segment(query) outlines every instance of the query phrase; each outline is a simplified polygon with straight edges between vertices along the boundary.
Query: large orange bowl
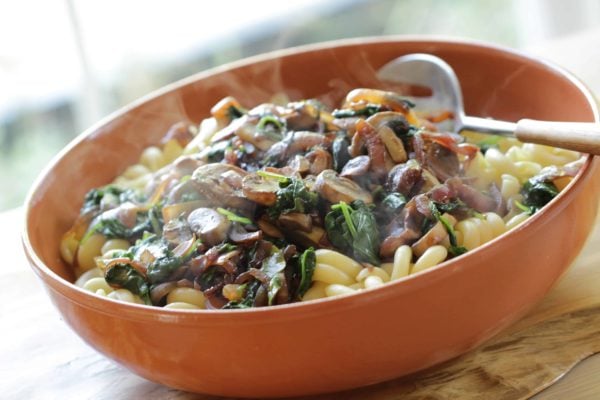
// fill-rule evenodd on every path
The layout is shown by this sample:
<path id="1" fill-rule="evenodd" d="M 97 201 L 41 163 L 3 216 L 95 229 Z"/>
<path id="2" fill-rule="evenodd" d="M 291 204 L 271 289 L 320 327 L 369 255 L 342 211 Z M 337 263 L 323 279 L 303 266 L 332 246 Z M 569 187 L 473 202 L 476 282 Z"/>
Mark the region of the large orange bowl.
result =
<path id="1" fill-rule="evenodd" d="M 549 290 L 577 255 L 595 220 L 599 191 L 598 160 L 590 156 L 574 181 L 545 208 L 516 229 L 467 254 L 409 278 L 349 296 L 260 309 L 211 311 L 169 310 L 119 302 L 97 296 L 73 286 L 71 269 L 60 260 L 59 239 L 74 221 L 87 189 L 108 183 L 127 166 L 135 162 L 145 146 L 158 142 L 170 124 L 183 119 L 200 121 L 217 100 L 231 94 L 248 106 L 268 100 L 274 93 L 285 91 L 293 99 L 319 97 L 327 101 L 339 99 L 352 87 L 379 86 L 374 72 L 388 61 L 405 53 L 424 52 L 438 55 L 454 67 L 462 85 L 468 114 L 514 120 L 521 118 L 574 121 L 598 121 L 598 111 L 590 93 L 573 76 L 552 65 L 503 48 L 464 41 L 404 38 L 376 38 L 335 42 L 271 53 L 204 72 L 168 87 L 124 109 L 91 128 L 69 145 L 41 175 L 27 199 L 26 229 L 22 238 L 29 260 L 64 319 L 83 340 L 103 354 L 145 378 L 182 390 L 240 397 L 268 397 L 312 394 L 352 388 L 384 381 L 434 365 L 470 350 L 523 316 Z"/>

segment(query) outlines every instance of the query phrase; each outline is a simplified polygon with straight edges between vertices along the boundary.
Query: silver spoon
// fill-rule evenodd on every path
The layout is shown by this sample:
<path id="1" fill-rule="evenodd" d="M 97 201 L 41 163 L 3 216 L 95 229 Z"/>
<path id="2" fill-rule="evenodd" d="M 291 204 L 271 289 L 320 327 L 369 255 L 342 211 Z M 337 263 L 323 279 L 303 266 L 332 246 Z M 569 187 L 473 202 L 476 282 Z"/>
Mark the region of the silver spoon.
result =
<path id="1" fill-rule="evenodd" d="M 447 110 L 452 112 L 454 117 L 447 129 L 456 133 L 467 130 L 506 136 L 514 136 L 521 141 L 548 145 L 596 155 L 600 155 L 600 123 L 557 122 L 522 119 L 515 123 L 465 115 L 461 90 L 459 82 L 452 68 L 444 61 L 438 57 L 428 54 L 415 53 L 399 57 L 389 62 L 379 69 L 377 76 L 381 80 L 429 87 L 432 91 L 432 97 L 413 97 L 409 98 L 422 110 L 427 111 Z"/>

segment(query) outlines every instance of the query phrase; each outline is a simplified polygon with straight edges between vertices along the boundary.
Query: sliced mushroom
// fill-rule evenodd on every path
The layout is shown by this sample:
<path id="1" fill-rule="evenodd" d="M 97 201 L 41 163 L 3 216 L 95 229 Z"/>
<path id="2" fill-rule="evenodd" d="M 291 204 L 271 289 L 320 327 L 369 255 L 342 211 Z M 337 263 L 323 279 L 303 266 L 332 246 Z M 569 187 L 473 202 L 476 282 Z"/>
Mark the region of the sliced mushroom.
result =
<path id="1" fill-rule="evenodd" d="M 348 118 L 344 118 L 334 119 L 332 122 L 341 130 L 347 131 L 349 135 L 353 135 L 355 127 L 356 121 L 360 118 L 358 117 L 346 117 Z"/>
<path id="2" fill-rule="evenodd" d="M 331 154 L 320 146 L 313 148 L 306 156 L 307 161 L 308 159 L 310 174 L 317 175 L 326 169 L 331 169 L 333 166 L 333 162 Z"/>
<path id="3" fill-rule="evenodd" d="M 361 155 L 353 158 L 349 160 L 341 171 L 340 176 L 345 177 L 356 177 L 366 175 L 370 167 L 370 158 L 366 155 Z"/>
<path id="4" fill-rule="evenodd" d="M 382 140 L 390 156 L 395 163 L 402 163 L 406 161 L 408 157 L 401 139 L 398 138 L 391 128 L 387 126 L 383 126 L 377 131 Z"/>
<path id="5" fill-rule="evenodd" d="M 165 135 L 161 142 L 163 145 L 173 139 L 177 141 L 180 146 L 185 147 L 194 137 L 194 126 L 186 122 L 180 121 L 171 126 Z"/>
<path id="6" fill-rule="evenodd" d="M 279 117 L 283 115 L 287 111 L 284 107 L 271 103 L 264 103 L 255 107 L 248 111 L 248 114 L 251 116 L 261 117 L 267 115 L 271 115 Z"/>
<path id="7" fill-rule="evenodd" d="M 327 148 L 330 146 L 331 138 L 325 135 L 319 133 L 306 131 L 291 131 L 286 134 L 283 140 L 277 142 L 266 151 L 265 158 L 273 165 L 280 165 L 284 163 L 290 158 L 298 153 L 305 152 L 314 147 L 320 145 Z"/>
<path id="8" fill-rule="evenodd" d="M 227 236 L 227 233 L 232 223 L 224 216 L 219 213 L 215 210 L 210 208 L 198 208 L 190 213 L 187 219 L 191 229 L 203 242 L 211 246 L 218 244 L 224 241 Z"/>
<path id="9" fill-rule="evenodd" d="M 407 124 L 404 114 L 396 112 L 390 111 L 383 111 L 374 114 L 365 120 L 377 130 L 384 126 L 387 126 L 393 129 L 395 125 L 400 123 Z"/>
<path id="10" fill-rule="evenodd" d="M 250 209 L 254 207 L 254 204 L 243 196 L 242 190 L 242 180 L 248 173 L 239 167 L 227 164 L 214 163 L 201 166 L 194 171 L 191 181 L 195 182 L 195 187 L 201 199 L 205 199 L 208 203 L 214 206 L 232 207 L 238 209 Z"/>
<path id="11" fill-rule="evenodd" d="M 398 135 L 401 134 L 406 134 L 410 128 L 410 124 L 408 123 L 404 114 L 398 112 L 386 111 L 374 114 L 365 121 L 373 127 L 381 138 L 394 163 L 406 162 L 407 156 L 404 144 Z"/>
<path id="12" fill-rule="evenodd" d="M 206 207 L 210 205 L 208 201 L 202 200 L 193 200 L 195 201 L 190 201 L 173 204 L 169 204 L 163 207 L 162 210 L 163 221 L 166 223 L 178 217 L 183 216 L 187 216 L 189 212 L 201 207 Z"/>
<path id="13" fill-rule="evenodd" d="M 313 225 L 311 232 L 295 231 L 287 231 L 286 235 L 290 240 L 299 245 L 306 248 L 311 247 L 321 248 L 322 247 L 328 247 L 327 237 L 324 229 L 320 227 Z"/>
<path id="14" fill-rule="evenodd" d="M 181 243 L 186 241 L 193 237 L 192 231 L 186 221 L 182 219 L 173 219 L 164 224 L 163 230 L 163 238 L 168 242 L 173 245 L 177 246 Z"/>
<path id="15" fill-rule="evenodd" d="M 286 230 L 298 230 L 306 232 L 310 232 L 312 229 L 312 219 L 310 215 L 301 213 L 293 212 L 294 213 L 281 214 L 278 219 L 278 221 L 281 227 Z"/>
<path id="16" fill-rule="evenodd" d="M 193 156 L 186 155 L 188 156 L 181 156 L 174 161 L 172 167 L 172 173 L 175 177 L 180 178 L 187 176 L 191 176 L 196 169 L 201 166 L 205 164 L 205 162 Z"/>
<path id="17" fill-rule="evenodd" d="M 389 172 L 387 180 L 387 188 L 391 191 L 398 192 L 408 197 L 412 197 L 420 193 L 425 193 L 441 183 L 429 171 L 423 168 L 414 160 L 410 160 L 403 164 L 398 164 Z"/>
<path id="18" fill-rule="evenodd" d="M 430 247 L 438 244 L 442 242 L 448 236 L 448 232 L 442 223 L 443 222 L 438 221 L 429 231 L 416 242 L 412 246 L 412 250 L 415 256 L 419 257 Z M 446 213 L 442 217 L 452 226 L 456 225 L 457 220 L 451 214 Z"/>
<path id="19" fill-rule="evenodd" d="M 342 201 L 349 203 L 355 200 L 361 200 L 368 204 L 373 202 L 372 195 L 366 191 L 353 181 L 347 178 L 341 177 L 333 170 L 325 170 L 318 175 L 313 189 L 318 192 L 323 197 L 332 203 L 338 203 Z"/>
<path id="20" fill-rule="evenodd" d="M 316 146 L 320 145 L 327 146 L 331 140 L 326 136 L 319 133 L 307 131 L 295 131 L 289 133 L 284 140 L 284 141 L 288 143 L 289 145 L 287 152 L 289 154 L 294 154 L 301 151 L 305 151 Z"/>
<path id="21" fill-rule="evenodd" d="M 166 196 L 166 204 L 176 204 L 184 202 L 200 200 L 200 192 L 201 188 L 195 180 L 189 179 L 177 184 L 171 188 Z"/>
<path id="22" fill-rule="evenodd" d="M 375 177 L 379 178 L 385 175 L 394 165 L 385 147 L 382 139 L 375 129 L 370 124 L 364 120 L 359 120 L 356 125 L 356 131 L 355 136 L 361 136 L 365 138 L 364 143 L 367 149 L 368 154 L 371 160 L 371 164 L 370 169 Z M 354 143 L 354 137 L 353 139 L 353 145 Z"/>
<path id="23" fill-rule="evenodd" d="M 285 118 L 288 129 L 296 131 L 305 130 L 316 130 L 319 122 L 320 111 L 311 103 L 305 101 L 301 102 L 296 102 L 288 104 L 288 108 L 292 110 L 283 118 Z"/>
<path id="24" fill-rule="evenodd" d="M 279 184 L 277 180 L 265 178 L 257 174 L 253 173 L 253 174 L 246 175 L 242 181 L 242 192 L 248 199 L 262 205 L 269 206 L 276 204 L 277 197 L 276 193 L 279 189 Z"/>
<path id="25" fill-rule="evenodd" d="M 276 227 L 272 224 L 263 216 L 257 222 L 258 227 L 263 231 L 265 235 L 275 238 L 283 238 L 284 236 L 282 232 Z"/>
<path id="26" fill-rule="evenodd" d="M 288 162 L 288 166 L 294 170 L 296 172 L 302 175 L 308 173 L 311 167 L 311 165 L 308 159 L 304 156 L 298 154 Z"/>
<path id="27" fill-rule="evenodd" d="M 262 151 L 268 151 L 277 141 L 265 134 L 257 131 L 257 124 L 261 118 L 255 117 L 245 119 L 242 123 L 237 124 L 234 130 L 234 134 L 244 141 L 250 143 Z M 239 118 L 240 121 L 242 118 Z"/>
<path id="28" fill-rule="evenodd" d="M 229 239 L 235 243 L 242 244 L 249 244 L 257 241 L 262 239 L 262 231 L 260 230 L 252 232 L 247 231 L 241 224 L 235 223 L 231 227 L 228 234 Z"/>
<path id="29" fill-rule="evenodd" d="M 117 207 L 106 211 L 101 214 L 97 218 L 97 222 L 104 220 L 112 220 L 116 219 L 121 223 L 127 228 L 131 229 L 136 225 L 137 219 L 137 214 L 140 210 L 140 206 L 138 206 L 130 202 L 125 202 Z M 92 227 L 95 222 L 92 222 Z"/>

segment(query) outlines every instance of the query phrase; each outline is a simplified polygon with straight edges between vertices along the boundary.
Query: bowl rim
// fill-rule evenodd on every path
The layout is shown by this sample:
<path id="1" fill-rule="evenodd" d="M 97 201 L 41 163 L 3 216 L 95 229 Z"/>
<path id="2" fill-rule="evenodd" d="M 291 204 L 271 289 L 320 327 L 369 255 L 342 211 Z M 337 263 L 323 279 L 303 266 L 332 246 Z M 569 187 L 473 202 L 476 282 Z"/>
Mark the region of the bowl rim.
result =
<path id="1" fill-rule="evenodd" d="M 567 70 L 542 57 L 530 55 L 522 51 L 496 44 L 465 38 L 431 35 L 389 35 L 333 40 L 271 51 L 231 62 L 199 72 L 164 86 L 111 113 L 80 133 L 58 153 L 52 159 L 42 170 L 32 185 L 26 197 L 22 241 L 25 253 L 35 273 L 55 292 L 68 299 L 77 301 L 78 305 L 115 317 L 115 306 L 119 309 L 118 317 L 142 321 L 158 321 L 195 325 L 200 322 L 213 325 L 230 324 L 234 321 L 241 324 L 256 323 L 256 316 L 264 317 L 263 321 L 278 321 L 311 316 L 316 309 L 319 315 L 328 315 L 369 302 L 377 298 L 386 298 L 393 292 L 401 291 L 410 293 L 445 278 L 457 268 L 465 257 L 475 258 L 507 236 L 529 229 L 547 214 L 559 211 L 567 205 L 560 199 L 572 195 L 579 189 L 585 176 L 592 172 L 593 155 L 587 155 L 584 163 L 574 179 L 547 205 L 523 223 L 488 242 L 464 254 L 430 268 L 372 289 L 368 289 L 348 295 L 324 298 L 269 307 L 223 310 L 217 309 L 185 310 L 143 305 L 123 302 L 89 292 L 62 278 L 45 264 L 33 247 L 29 237 L 30 217 L 38 189 L 59 161 L 98 130 L 148 102 L 170 93 L 193 82 L 253 64 L 290 56 L 342 47 L 350 47 L 362 44 L 413 43 L 422 45 L 435 44 L 454 46 L 465 46 L 487 52 L 501 53 L 506 57 L 532 63 L 563 77 L 583 95 L 591 109 L 595 122 L 600 122 L 598 106 L 591 92 L 580 80 Z"/>

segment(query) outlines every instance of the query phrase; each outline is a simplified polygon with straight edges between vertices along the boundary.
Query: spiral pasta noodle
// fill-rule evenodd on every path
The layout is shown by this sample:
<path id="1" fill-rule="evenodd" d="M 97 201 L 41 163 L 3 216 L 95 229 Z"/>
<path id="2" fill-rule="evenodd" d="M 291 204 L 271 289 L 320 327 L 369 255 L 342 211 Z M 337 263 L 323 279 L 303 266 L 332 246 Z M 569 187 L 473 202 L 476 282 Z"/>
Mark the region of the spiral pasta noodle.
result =
<path id="1" fill-rule="evenodd" d="M 376 288 L 388 282 L 400 279 L 436 266 L 445 260 L 447 256 L 447 249 L 441 245 L 432 246 L 412 264 L 413 253 L 410 246 L 405 245 L 398 248 L 395 253 L 393 262 L 384 264 L 380 267 L 370 266 L 365 268 L 356 266 L 357 262 L 336 251 L 327 249 L 320 249 L 316 251 L 317 263 L 317 268 L 326 269 L 328 274 L 319 274 L 313 277 L 315 282 L 312 287 L 303 298 L 304 301 L 336 296 L 351 294 L 361 290 Z"/>

